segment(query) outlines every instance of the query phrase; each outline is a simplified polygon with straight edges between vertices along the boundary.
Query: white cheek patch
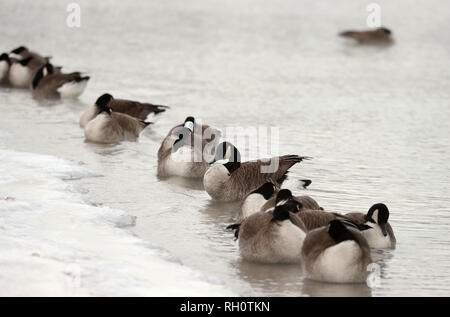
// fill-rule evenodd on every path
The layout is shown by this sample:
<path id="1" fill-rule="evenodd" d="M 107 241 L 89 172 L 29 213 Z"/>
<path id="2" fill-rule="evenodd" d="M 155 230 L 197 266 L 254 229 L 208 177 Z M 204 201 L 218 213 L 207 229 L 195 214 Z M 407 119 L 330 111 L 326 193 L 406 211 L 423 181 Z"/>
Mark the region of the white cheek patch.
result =
<path id="1" fill-rule="evenodd" d="M 378 222 L 378 209 L 376 209 L 373 213 L 372 218 L 377 224 Z"/>
<path id="2" fill-rule="evenodd" d="M 289 201 L 286 199 L 284 200 L 279 201 L 276 205 L 277 206 L 283 205 Z"/>
<path id="3" fill-rule="evenodd" d="M 184 125 L 184 127 L 188 129 L 192 132 L 194 131 L 194 123 L 190 121 L 187 121 Z"/>
<path id="4" fill-rule="evenodd" d="M 232 153 L 231 152 L 231 147 L 227 147 L 227 149 L 224 157 L 229 159 L 230 158 Z"/>
<path id="5" fill-rule="evenodd" d="M 172 134 L 170 137 L 171 142 L 172 140 L 172 145 L 173 147 L 173 143 L 177 140 L 179 139 L 179 135 L 175 134 Z"/>
<path id="6" fill-rule="evenodd" d="M 174 152 L 170 155 L 170 159 L 174 162 L 179 163 L 193 163 L 193 152 L 191 148 L 189 147 L 187 147 L 183 146 L 185 147 L 181 147 L 175 152 Z"/>
<path id="7" fill-rule="evenodd" d="M 219 160 L 214 163 L 218 164 L 222 164 L 223 165 L 228 163 L 229 161 L 229 159 L 221 159 L 223 160 Z"/>
<path id="8" fill-rule="evenodd" d="M 378 225 L 371 222 L 366 222 L 365 224 L 371 227 L 373 229 L 370 229 L 362 231 L 363 236 L 365 237 L 370 247 L 376 249 L 382 249 L 391 248 L 391 242 L 390 237 L 389 235 L 385 236 L 383 234 L 380 227 Z"/>

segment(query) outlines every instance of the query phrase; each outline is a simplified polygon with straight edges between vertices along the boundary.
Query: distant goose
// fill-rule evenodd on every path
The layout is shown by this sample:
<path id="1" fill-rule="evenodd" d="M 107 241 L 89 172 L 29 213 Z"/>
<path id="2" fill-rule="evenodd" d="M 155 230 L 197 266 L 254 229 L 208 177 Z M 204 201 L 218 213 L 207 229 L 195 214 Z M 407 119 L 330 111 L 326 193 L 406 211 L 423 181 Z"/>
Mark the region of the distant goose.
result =
<path id="1" fill-rule="evenodd" d="M 145 122 L 125 114 L 114 112 L 107 106 L 107 102 L 105 100 L 97 101 L 99 112 L 96 117 L 88 122 L 84 128 L 84 132 L 86 141 L 98 143 L 117 143 L 123 141 L 136 141 L 138 138 L 141 131 L 151 122 Z"/>
<path id="2" fill-rule="evenodd" d="M 202 178 L 209 166 L 204 154 L 212 155 L 217 144 L 222 136 L 220 130 L 207 125 L 200 125 L 196 122 L 195 118 L 190 116 L 186 118 L 183 124 L 178 125 L 171 129 L 163 141 L 158 151 L 158 163 L 157 176 L 162 177 L 177 176 L 189 178 Z"/>
<path id="3" fill-rule="evenodd" d="M 36 73 L 43 65 L 43 64 L 39 62 L 31 56 L 17 61 L 12 63 L 9 70 L 9 81 L 12 86 L 18 88 L 29 88 L 34 77 Z"/>
<path id="4" fill-rule="evenodd" d="M 364 224 L 374 229 L 368 230 L 363 231 L 363 236 L 367 239 L 368 243 L 371 248 L 382 249 L 394 249 L 396 246 L 396 239 L 392 228 L 388 221 L 389 217 L 389 211 L 386 205 L 381 203 L 373 205 L 366 214 L 360 213 L 349 213 L 345 215 L 347 217 L 361 224 Z"/>
<path id="5" fill-rule="evenodd" d="M 339 35 L 344 37 L 351 38 L 362 44 L 377 44 L 390 43 L 393 41 L 391 36 L 392 32 L 388 29 L 384 27 L 381 27 L 374 30 L 358 31 L 353 30 L 341 32 Z"/>
<path id="6" fill-rule="evenodd" d="M 247 193 L 256 188 L 269 181 L 273 181 L 280 186 L 287 177 L 288 170 L 294 165 L 308 158 L 306 157 L 294 155 L 287 155 L 274 158 L 278 160 L 278 169 L 270 173 L 265 173 L 261 171 L 261 166 L 268 166 L 266 161 L 258 160 L 241 163 L 241 159 L 239 151 L 229 142 L 223 142 L 217 146 L 214 164 L 206 171 L 203 181 L 206 192 L 215 200 L 222 201 L 234 201 L 243 199 Z"/>
<path id="7" fill-rule="evenodd" d="M 27 47 L 23 46 L 19 46 L 11 51 L 11 53 L 10 53 L 13 57 L 16 56 L 20 59 L 24 59 L 29 57 L 33 57 L 38 63 L 43 64 L 48 63 L 50 59 L 50 57 L 45 57 L 37 53 L 30 51 Z"/>
<path id="8" fill-rule="evenodd" d="M 0 83 L 5 83 L 7 79 L 9 70 L 11 65 L 11 61 L 8 55 L 9 54 L 4 53 L 0 55 Z"/>
<path id="9" fill-rule="evenodd" d="M 248 261 L 267 263 L 291 263 L 300 262 L 302 245 L 304 239 L 306 235 L 305 229 L 302 223 L 296 217 L 292 217 L 292 212 L 296 205 L 293 205 L 289 203 L 277 205 L 272 211 L 255 213 L 244 220 L 241 225 L 235 225 L 236 232 L 235 234 L 238 239 L 240 253 L 243 258 Z"/>
<path id="10" fill-rule="evenodd" d="M 364 237 L 358 230 L 348 227 L 338 220 L 332 220 L 328 225 L 309 232 L 304 240 L 302 250 L 302 264 L 307 278 L 324 282 L 341 283 L 361 283 L 366 281 L 368 274 L 367 266 L 372 262 L 369 245 Z"/>
<path id="11" fill-rule="evenodd" d="M 271 182 L 266 182 L 255 190 L 247 194 L 242 201 L 238 214 L 236 222 L 240 222 L 247 217 L 254 213 L 261 211 L 265 211 L 275 207 L 277 193 L 279 192 L 279 187 Z M 302 204 L 304 209 L 315 210 L 323 210 L 314 199 L 308 196 L 290 196 Z"/>
<path id="12" fill-rule="evenodd" d="M 43 99 L 43 98 L 50 99 L 71 98 L 75 98 L 79 96 L 83 93 L 90 78 L 89 76 L 82 76 L 79 71 L 68 74 L 59 73 L 55 72 L 53 65 L 47 63 L 37 71 L 32 82 L 32 91 L 33 97 Z"/>
<path id="13" fill-rule="evenodd" d="M 160 105 L 155 105 L 148 103 L 141 103 L 136 101 L 121 99 L 115 99 L 111 94 L 106 93 L 98 98 L 98 100 L 102 99 L 109 100 L 107 106 L 112 109 L 112 111 L 126 114 L 141 120 L 146 120 L 149 114 L 158 114 L 165 111 L 170 107 L 166 106 Z M 98 107 L 94 104 L 85 111 L 80 120 L 80 126 L 84 127 L 88 121 L 92 120 L 96 116 L 99 111 Z"/>

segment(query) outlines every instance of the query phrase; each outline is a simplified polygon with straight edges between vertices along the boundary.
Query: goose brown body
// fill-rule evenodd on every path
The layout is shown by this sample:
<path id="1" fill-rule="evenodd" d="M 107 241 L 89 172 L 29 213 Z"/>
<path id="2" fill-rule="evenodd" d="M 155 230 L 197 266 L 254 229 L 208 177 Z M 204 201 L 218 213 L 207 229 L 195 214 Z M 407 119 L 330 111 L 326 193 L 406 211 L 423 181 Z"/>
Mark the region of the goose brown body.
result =
<path id="1" fill-rule="evenodd" d="M 241 163 L 239 168 L 229 174 L 221 164 L 216 164 L 209 168 L 204 177 L 204 185 L 207 192 L 214 200 L 225 201 L 234 201 L 243 199 L 249 192 L 265 183 L 272 180 L 280 186 L 286 178 L 288 171 L 292 166 L 303 161 L 306 157 L 295 155 L 286 155 L 272 159 L 277 159 L 279 163 L 277 171 L 269 173 L 264 173 L 261 168 L 269 166 L 267 160 L 258 160 Z"/>

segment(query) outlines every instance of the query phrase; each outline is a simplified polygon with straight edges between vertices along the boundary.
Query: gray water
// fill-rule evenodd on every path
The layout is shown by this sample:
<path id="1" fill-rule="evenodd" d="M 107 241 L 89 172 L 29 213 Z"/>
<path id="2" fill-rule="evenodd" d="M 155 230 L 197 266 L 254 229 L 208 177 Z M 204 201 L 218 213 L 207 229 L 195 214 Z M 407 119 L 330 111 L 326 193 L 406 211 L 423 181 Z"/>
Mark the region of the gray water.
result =
<path id="1" fill-rule="evenodd" d="M 393 29 L 396 44 L 388 47 L 362 47 L 337 37 L 338 32 L 347 28 L 365 28 L 367 1 L 258 1 L 152 1 L 142 2 L 104 1 L 100 3 L 80 1 L 82 15 L 81 28 L 67 28 L 66 3 L 59 1 L 23 1 L 1 0 L 1 50 L 6 51 L 21 45 L 52 55 L 54 64 L 64 65 L 65 69 L 86 71 L 93 77 L 80 100 L 43 104 L 32 99 L 29 92 L 1 88 L 0 93 L 0 146 L 14 150 L 49 154 L 85 164 L 91 170 L 105 176 L 74 181 L 93 203 L 124 210 L 137 217 L 136 226 L 128 230 L 157 247 L 167 250 L 185 265 L 219 280 L 236 293 L 251 296 L 348 296 L 450 295 L 450 229 L 449 202 L 450 106 L 450 39 L 448 32 L 450 5 L 443 1 L 378 1 L 382 9 L 382 23 Z M 305 194 L 297 179 L 310 178 L 314 181 L 306 192 L 328 210 L 339 212 L 365 212 L 375 202 L 385 202 L 391 211 L 390 220 L 398 240 L 397 250 L 373 252 L 373 257 L 381 267 L 381 285 L 371 289 L 364 285 L 341 285 L 313 282 L 304 279 L 298 265 L 262 265 L 241 261 L 232 233 L 224 229 L 231 223 L 239 205 L 213 203 L 202 189 L 201 182 L 157 179 L 156 174 L 156 154 L 160 143 L 171 127 L 181 122 L 189 114 L 219 128 L 256 126 L 279 127 L 279 153 L 307 155 L 315 158 L 292 168 L 287 186 L 298 193 Z M 104 91 L 118 97 L 169 105 L 171 109 L 157 118 L 156 123 L 145 131 L 138 142 L 106 146 L 86 143 L 77 122 L 82 112 Z"/>

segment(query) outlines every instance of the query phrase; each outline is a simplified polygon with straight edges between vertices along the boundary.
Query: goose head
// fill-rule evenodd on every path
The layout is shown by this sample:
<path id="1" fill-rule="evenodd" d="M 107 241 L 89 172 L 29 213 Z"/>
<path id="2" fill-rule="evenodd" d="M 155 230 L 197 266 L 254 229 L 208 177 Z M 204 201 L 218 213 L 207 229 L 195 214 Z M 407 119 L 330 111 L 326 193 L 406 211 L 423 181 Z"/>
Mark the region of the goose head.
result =
<path id="1" fill-rule="evenodd" d="M 28 48 L 24 46 L 20 46 L 16 48 L 11 51 L 10 53 L 13 54 L 21 55 L 21 54 L 29 52 Z"/>
<path id="2" fill-rule="evenodd" d="M 172 153 L 174 153 L 178 151 L 182 146 L 186 145 L 191 146 L 191 135 L 194 131 L 195 122 L 195 118 L 191 116 L 190 116 L 185 119 L 185 120 L 182 127 L 179 127 L 173 131 L 172 135 L 175 139 L 175 140 L 172 146 Z"/>
<path id="3" fill-rule="evenodd" d="M 0 62 L 4 62 L 8 64 L 9 65 L 11 65 L 11 61 L 8 54 L 6 53 L 4 53 L 0 55 Z"/>
<path id="4" fill-rule="evenodd" d="M 54 73 L 54 68 L 52 64 L 48 63 L 47 63 L 41 67 L 36 73 L 32 81 L 32 88 L 35 90 L 41 80 L 45 77 L 49 75 Z"/>
<path id="5" fill-rule="evenodd" d="M 366 222 L 371 222 L 369 223 L 377 224 L 380 228 L 384 236 L 386 237 L 388 233 L 387 232 L 386 226 L 388 222 L 389 216 L 389 210 L 385 204 L 381 203 L 377 203 L 372 206 L 368 211 L 365 217 Z"/>
<path id="6" fill-rule="evenodd" d="M 252 192 L 250 193 L 253 194 L 258 194 L 264 197 L 265 200 L 269 200 L 273 195 L 275 193 L 276 187 L 272 182 L 267 182 Z"/>
<path id="7" fill-rule="evenodd" d="M 111 114 L 112 112 L 111 108 L 108 107 L 109 102 L 114 99 L 113 96 L 107 93 L 104 94 L 98 98 L 95 104 L 99 112 L 98 111 L 99 114 L 103 112 L 108 113 L 106 114 Z"/>
<path id="8" fill-rule="evenodd" d="M 275 208 L 273 212 L 273 216 L 272 221 L 282 221 L 290 219 L 290 213 L 296 213 L 300 211 L 302 207 L 303 207 L 301 203 L 293 199 L 291 191 L 287 189 L 282 189 L 278 194 L 276 200 L 276 204 Z"/>
<path id="9" fill-rule="evenodd" d="M 381 27 L 377 30 L 380 32 L 384 34 L 385 35 L 391 35 L 392 33 L 392 31 L 385 27 Z"/>
<path id="10" fill-rule="evenodd" d="M 230 175 L 241 167 L 241 156 L 239 151 L 234 145 L 229 142 L 221 142 L 216 148 L 214 160 L 209 164 L 220 164 L 224 166 L 227 170 L 229 175 Z"/>

